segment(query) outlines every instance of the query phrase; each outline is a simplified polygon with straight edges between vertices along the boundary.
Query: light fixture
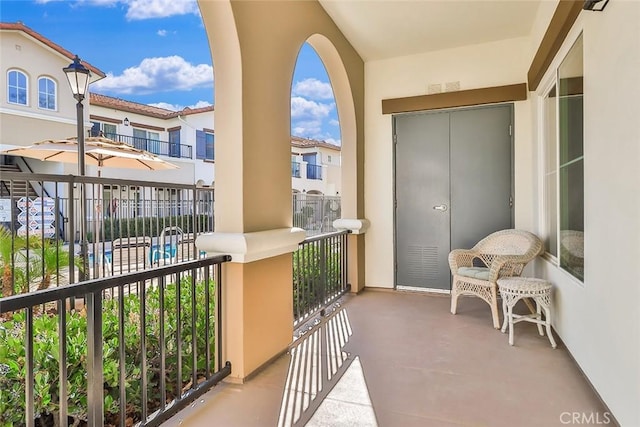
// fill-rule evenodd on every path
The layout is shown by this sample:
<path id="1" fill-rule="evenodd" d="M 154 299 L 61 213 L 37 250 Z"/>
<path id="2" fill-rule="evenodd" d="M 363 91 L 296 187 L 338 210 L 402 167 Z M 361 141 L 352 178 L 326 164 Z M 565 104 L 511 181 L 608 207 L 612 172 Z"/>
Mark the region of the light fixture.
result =
<path id="1" fill-rule="evenodd" d="M 585 0 L 583 5 L 583 9 L 585 10 L 596 11 L 603 11 L 607 4 L 609 0 Z"/>
<path id="2" fill-rule="evenodd" d="M 128 118 L 125 118 L 123 121 L 124 126 L 129 126 L 130 122 Z"/>
<path id="3" fill-rule="evenodd" d="M 73 95 L 77 102 L 76 106 L 77 116 L 77 139 L 78 161 L 78 175 L 82 178 L 85 174 L 85 154 L 84 115 L 82 102 L 87 93 L 91 72 L 82 64 L 78 55 L 75 55 L 73 62 L 63 70 L 67 78 Z M 81 262 L 79 269 L 79 281 L 89 280 L 88 259 L 87 236 L 86 194 L 85 182 L 81 182 L 79 187 L 80 193 L 80 238 L 79 238 Z"/>

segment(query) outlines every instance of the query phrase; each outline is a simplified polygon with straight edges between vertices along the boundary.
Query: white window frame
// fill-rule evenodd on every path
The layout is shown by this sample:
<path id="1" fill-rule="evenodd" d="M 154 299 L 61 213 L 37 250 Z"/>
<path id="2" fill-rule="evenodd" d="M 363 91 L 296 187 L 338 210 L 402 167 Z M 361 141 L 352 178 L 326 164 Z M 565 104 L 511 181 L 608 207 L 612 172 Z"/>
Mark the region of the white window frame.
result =
<path id="1" fill-rule="evenodd" d="M 24 106 L 29 106 L 29 76 L 23 71 L 19 69 L 14 68 L 8 70 L 6 75 L 7 81 L 7 102 L 8 104 Z M 25 77 L 25 104 L 18 102 L 14 102 L 10 100 L 10 86 L 10 81 L 9 74 L 13 72 L 19 73 Z M 21 89 L 18 85 L 16 88 Z"/>
<path id="2" fill-rule="evenodd" d="M 57 83 L 52 77 L 46 76 L 39 76 L 38 79 L 38 108 L 49 111 L 57 111 L 58 102 L 57 101 L 58 90 L 57 89 Z M 46 106 L 42 106 L 40 102 L 40 97 L 42 93 L 40 90 L 40 81 L 47 80 L 53 84 L 53 93 L 54 103 L 53 108 Z M 48 98 L 49 94 L 47 91 L 45 94 Z"/>
<path id="3" fill-rule="evenodd" d="M 559 98 L 558 77 L 558 71 L 562 63 L 567 56 L 578 39 L 582 36 L 584 44 L 584 30 L 580 17 L 563 42 L 562 46 L 549 66 L 541 82 L 536 91 L 538 102 L 538 139 L 539 143 L 538 158 L 538 176 L 540 208 L 538 222 L 543 235 L 548 236 L 549 228 L 546 217 L 547 202 L 545 185 L 547 145 L 546 134 L 546 119 L 545 98 L 552 88 L 556 86 L 556 98 Z M 556 205 L 556 256 L 545 250 L 544 257 L 568 278 L 583 288 L 585 279 L 579 279 L 561 266 L 560 257 L 560 176 L 560 170 L 559 163 L 560 159 L 559 118 L 559 108 L 556 108 L 556 124 L 555 128 L 556 146 L 556 189 L 555 199 Z M 585 51 L 583 46 L 583 57 Z"/>

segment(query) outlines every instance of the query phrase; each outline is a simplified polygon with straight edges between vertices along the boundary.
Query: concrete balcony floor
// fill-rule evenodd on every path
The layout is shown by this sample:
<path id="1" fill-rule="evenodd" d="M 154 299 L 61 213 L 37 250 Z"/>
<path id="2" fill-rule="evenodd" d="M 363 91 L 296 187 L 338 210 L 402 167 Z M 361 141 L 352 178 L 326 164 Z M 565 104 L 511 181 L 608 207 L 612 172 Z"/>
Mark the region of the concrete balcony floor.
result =
<path id="1" fill-rule="evenodd" d="M 284 426 L 292 424 L 314 426 L 437 426 L 546 427 L 567 425 L 572 413 L 592 414 L 592 421 L 610 419 L 604 407 L 557 336 L 558 348 L 552 349 L 547 337 L 538 335 L 536 325 L 525 322 L 515 325 L 515 346 L 508 346 L 508 336 L 492 327 L 489 307 L 478 298 L 460 298 L 457 316 L 449 314 L 449 296 L 407 292 L 367 290 L 359 295 L 347 297 L 338 311 L 325 323 L 296 341 L 296 347 L 270 364 L 243 385 L 224 383 L 217 386 L 166 423 L 170 426 L 195 427 L 215 425 L 232 426 Z M 329 371 L 334 375 L 327 381 Z"/>

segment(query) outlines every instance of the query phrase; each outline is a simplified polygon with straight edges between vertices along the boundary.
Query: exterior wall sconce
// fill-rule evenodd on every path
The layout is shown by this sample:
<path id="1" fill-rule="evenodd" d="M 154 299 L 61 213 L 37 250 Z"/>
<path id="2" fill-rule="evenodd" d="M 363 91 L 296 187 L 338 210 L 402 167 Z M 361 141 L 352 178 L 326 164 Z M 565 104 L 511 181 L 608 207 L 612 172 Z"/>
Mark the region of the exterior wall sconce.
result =
<path id="1" fill-rule="evenodd" d="M 603 11 L 607 4 L 609 0 L 585 0 L 583 5 L 583 9 L 585 10 L 596 11 Z"/>
<path id="2" fill-rule="evenodd" d="M 129 126 L 130 122 L 128 118 L 125 118 L 123 121 L 124 126 Z"/>

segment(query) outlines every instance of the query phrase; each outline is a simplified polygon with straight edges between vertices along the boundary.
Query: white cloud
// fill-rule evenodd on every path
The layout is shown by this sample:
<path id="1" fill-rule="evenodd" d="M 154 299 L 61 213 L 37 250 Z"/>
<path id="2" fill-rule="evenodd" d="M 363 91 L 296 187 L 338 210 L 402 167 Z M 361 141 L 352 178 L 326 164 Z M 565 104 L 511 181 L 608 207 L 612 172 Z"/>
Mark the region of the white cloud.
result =
<path id="1" fill-rule="evenodd" d="M 335 126 L 339 126 L 339 120 L 335 119 L 331 119 L 329 122 L 330 125 Z"/>
<path id="2" fill-rule="evenodd" d="M 296 136 L 317 139 L 322 133 L 322 120 L 318 119 L 319 120 L 303 120 L 297 121 L 293 124 L 292 129 L 292 134 Z"/>
<path id="3" fill-rule="evenodd" d="M 296 96 L 291 98 L 291 118 L 301 118 L 308 117 L 319 118 L 328 116 L 331 110 L 335 107 L 334 103 L 329 104 L 316 102 L 302 97 Z"/>
<path id="4" fill-rule="evenodd" d="M 330 144 L 336 145 L 339 146 L 341 145 L 341 139 L 328 138 L 324 141 Z"/>
<path id="5" fill-rule="evenodd" d="M 157 35 L 163 37 L 167 35 L 167 30 L 162 29 L 157 31 Z"/>
<path id="6" fill-rule="evenodd" d="M 119 94 L 144 94 L 158 92 L 180 90 L 186 91 L 198 87 L 213 87 L 213 66 L 206 64 L 192 65 L 179 56 L 146 58 L 139 65 L 125 69 L 121 75 L 115 75 L 111 72 L 107 73 L 107 77 L 91 85 L 92 89 L 107 91 Z"/>
<path id="7" fill-rule="evenodd" d="M 331 85 L 327 82 L 322 82 L 314 78 L 309 78 L 295 83 L 292 92 L 293 95 L 302 96 L 312 99 L 333 99 L 334 97 Z"/>
<path id="8" fill-rule="evenodd" d="M 125 17 L 129 20 L 140 20 L 156 18 L 163 18 L 176 15 L 199 14 L 199 9 L 196 0 L 127 0 L 123 2 L 129 6 Z"/>
<path id="9" fill-rule="evenodd" d="M 177 104 L 171 104 L 163 102 L 153 103 L 148 104 L 148 105 L 169 110 L 174 111 L 179 111 L 184 110 L 185 106 Z M 205 101 L 199 101 L 192 105 L 186 106 L 192 109 L 207 107 L 213 105 L 209 102 Z"/>

